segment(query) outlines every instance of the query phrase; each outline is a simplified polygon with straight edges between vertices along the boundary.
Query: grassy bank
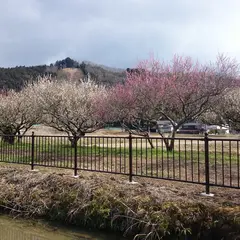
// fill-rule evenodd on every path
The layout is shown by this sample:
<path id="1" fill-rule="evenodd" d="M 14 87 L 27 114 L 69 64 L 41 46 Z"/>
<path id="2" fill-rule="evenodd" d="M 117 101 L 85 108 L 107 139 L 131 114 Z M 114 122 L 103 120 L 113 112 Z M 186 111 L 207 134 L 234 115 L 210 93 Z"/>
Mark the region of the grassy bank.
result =
<path id="1" fill-rule="evenodd" d="M 138 184 L 129 184 L 126 178 L 118 176 L 100 174 L 82 173 L 78 179 L 75 179 L 66 173 L 60 172 L 53 173 L 48 171 L 42 172 L 30 172 L 24 169 L 9 167 L 0 167 L 0 207 L 3 212 L 7 212 L 19 216 L 31 218 L 43 218 L 54 221 L 58 221 L 81 226 L 92 228 L 116 231 L 124 233 L 128 236 L 132 237 L 139 233 L 139 239 L 159 239 L 163 237 L 167 239 L 176 239 L 176 235 L 180 238 L 184 239 L 186 235 L 191 239 L 198 237 L 202 239 L 233 239 L 240 234 L 240 202 L 239 198 L 240 194 L 239 190 L 233 190 L 217 189 L 214 198 L 208 198 L 200 196 L 199 192 L 203 191 L 202 187 L 191 185 L 186 185 L 155 180 L 137 179 Z"/>

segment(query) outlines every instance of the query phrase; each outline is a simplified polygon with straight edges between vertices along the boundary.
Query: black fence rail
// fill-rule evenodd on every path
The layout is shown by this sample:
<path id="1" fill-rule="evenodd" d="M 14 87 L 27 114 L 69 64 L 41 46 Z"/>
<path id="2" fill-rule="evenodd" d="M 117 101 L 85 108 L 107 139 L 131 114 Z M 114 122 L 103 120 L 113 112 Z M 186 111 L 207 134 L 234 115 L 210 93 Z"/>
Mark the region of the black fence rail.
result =
<path id="1" fill-rule="evenodd" d="M 131 134 L 127 137 L 93 136 L 86 136 L 81 138 L 74 147 L 72 146 L 67 136 L 35 136 L 34 133 L 30 136 L 23 136 L 20 138 L 15 137 L 15 144 L 10 144 L 3 140 L 3 135 L 0 144 L 0 162 L 23 164 L 30 165 L 32 170 L 36 166 L 53 167 L 69 169 L 73 169 L 75 177 L 79 170 L 101 172 L 128 175 L 130 182 L 136 176 L 170 180 L 205 185 L 208 194 L 210 186 L 227 187 L 240 189 L 240 174 L 239 143 L 240 139 L 224 138 L 210 138 L 207 134 L 203 137 L 195 138 L 176 138 L 173 151 L 167 151 L 163 139 L 158 137 L 152 137 L 148 139 L 141 137 L 133 137 Z"/>

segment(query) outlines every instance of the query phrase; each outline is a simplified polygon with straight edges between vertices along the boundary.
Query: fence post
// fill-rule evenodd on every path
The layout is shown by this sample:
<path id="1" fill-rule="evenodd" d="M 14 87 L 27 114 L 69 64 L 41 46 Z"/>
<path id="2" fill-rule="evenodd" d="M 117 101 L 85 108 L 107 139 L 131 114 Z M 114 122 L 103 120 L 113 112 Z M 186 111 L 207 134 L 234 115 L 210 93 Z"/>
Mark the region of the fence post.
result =
<path id="1" fill-rule="evenodd" d="M 34 168 L 34 152 L 35 138 L 34 132 L 32 132 L 31 139 L 31 169 L 33 172 Z"/>
<path id="2" fill-rule="evenodd" d="M 129 133 L 129 182 L 132 182 L 132 135 L 133 134 Z"/>
<path id="3" fill-rule="evenodd" d="M 210 182 L 209 165 L 209 142 L 208 133 L 205 133 L 204 140 L 205 157 L 205 182 L 206 190 L 205 195 L 209 196 L 213 196 L 213 194 L 210 194 Z"/>
<path id="4" fill-rule="evenodd" d="M 77 163 L 77 138 L 78 137 L 74 136 L 74 177 L 78 177 L 77 172 L 77 166 L 78 168 Z"/>

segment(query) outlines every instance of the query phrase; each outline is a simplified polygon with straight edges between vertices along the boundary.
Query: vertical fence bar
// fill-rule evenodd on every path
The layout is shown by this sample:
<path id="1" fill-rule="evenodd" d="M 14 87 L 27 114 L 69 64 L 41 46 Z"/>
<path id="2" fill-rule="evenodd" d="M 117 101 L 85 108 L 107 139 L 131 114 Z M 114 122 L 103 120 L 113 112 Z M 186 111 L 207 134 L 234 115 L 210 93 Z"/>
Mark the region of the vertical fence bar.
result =
<path id="1" fill-rule="evenodd" d="M 240 171 L 239 156 L 240 152 L 239 154 L 239 141 L 237 141 L 237 179 L 238 185 L 237 186 L 239 189 L 240 185 L 240 173 L 239 175 Z"/>
<path id="2" fill-rule="evenodd" d="M 132 182 L 132 135 L 133 134 L 129 133 L 129 182 Z"/>
<path id="3" fill-rule="evenodd" d="M 155 141 L 156 139 L 156 176 L 158 179 L 158 166 L 159 168 L 158 164 L 159 164 L 158 160 L 159 162 L 158 157 L 158 140 L 156 137 Z"/>
<path id="4" fill-rule="evenodd" d="M 197 161 L 198 167 L 198 182 L 200 182 L 201 181 L 200 176 L 201 176 L 200 163 L 200 152 L 199 139 L 197 141 L 197 159 L 198 163 Z"/>
<path id="5" fill-rule="evenodd" d="M 112 141 L 112 136 L 110 140 L 110 145 L 111 145 L 111 156 L 110 156 L 110 162 L 111 162 L 111 172 L 113 171 L 113 143 L 112 143 L 113 141 Z M 124 145 L 124 148 L 125 148 L 125 145 Z M 116 149 L 115 149 L 116 152 Z M 125 143 L 124 143 L 125 144 Z"/>
<path id="6" fill-rule="evenodd" d="M 34 170 L 34 149 L 35 137 L 34 132 L 32 132 L 31 141 L 31 170 Z"/>
<path id="7" fill-rule="evenodd" d="M 230 167 L 229 171 L 230 179 L 230 186 L 232 186 L 232 149 L 231 151 L 232 146 L 232 142 L 233 141 L 229 140 L 229 162 L 230 166 L 228 167 Z"/>
<path id="8" fill-rule="evenodd" d="M 209 173 L 209 140 L 208 135 L 206 132 L 204 138 L 205 154 L 205 178 L 206 190 L 206 194 L 209 194 L 210 192 L 210 187 L 209 185 L 210 181 L 209 176 L 210 178 Z"/>
<path id="9" fill-rule="evenodd" d="M 193 157 L 194 159 L 193 154 L 193 140 L 190 140 L 191 151 L 190 155 L 191 161 L 191 179 L 192 177 L 191 181 L 194 181 L 194 164 L 193 160 L 194 162 Z"/>
<path id="10" fill-rule="evenodd" d="M 178 143 L 178 150 L 179 156 L 178 160 L 179 168 L 179 180 L 181 180 L 181 170 L 182 172 L 181 165 L 181 142 L 179 138 Z"/>
<path id="11" fill-rule="evenodd" d="M 123 140 L 119 139 L 120 143 L 120 173 L 122 173 L 122 169 L 124 165 L 124 163 L 122 161 L 122 141 Z"/>
<path id="12" fill-rule="evenodd" d="M 92 147 L 93 149 L 93 145 L 92 141 L 93 137 L 90 138 L 91 142 L 90 140 L 90 146 L 91 146 L 90 150 L 91 154 L 90 152 L 91 156 L 91 161 L 90 159 L 91 163 L 91 171 L 93 168 L 93 151 Z"/>
<path id="13" fill-rule="evenodd" d="M 225 178 L 224 177 L 225 172 L 224 169 L 224 143 L 222 139 L 221 143 L 222 142 L 221 146 L 222 144 L 222 185 L 224 185 Z"/>
<path id="14" fill-rule="evenodd" d="M 214 158 L 215 164 L 215 184 L 217 184 L 218 180 L 218 175 L 217 177 L 218 172 L 217 167 L 217 142 L 218 141 L 214 140 L 214 144 L 215 142 L 214 147 L 214 156 L 215 160 Z"/>
<path id="15" fill-rule="evenodd" d="M 106 148 L 107 154 L 107 169 L 106 170 L 108 173 L 109 169 L 109 147 L 108 136 L 106 140 L 107 140 L 107 150 Z"/>
<path id="16" fill-rule="evenodd" d="M 74 136 L 74 177 L 78 176 L 77 175 L 77 138 L 78 137 Z"/>
<path id="17" fill-rule="evenodd" d="M 141 162 L 140 175 L 142 175 L 143 171 L 143 141 L 142 140 L 143 140 L 141 136 L 141 152 L 140 151 L 141 158 Z"/>
<path id="18" fill-rule="evenodd" d="M 126 138 L 124 138 L 124 172 L 125 174 L 127 170 L 126 169 Z"/>
<path id="19" fill-rule="evenodd" d="M 184 143 L 184 156 L 185 160 L 184 158 L 185 162 L 184 160 L 185 166 L 185 181 L 188 181 L 188 173 L 187 169 L 188 171 L 187 166 L 187 141 L 185 138 Z"/>
<path id="20" fill-rule="evenodd" d="M 173 166 L 172 164 L 173 170 L 173 179 L 175 179 L 175 168 L 176 170 L 175 165 L 175 147 L 176 143 L 175 142 L 172 153 Z M 174 141 L 175 141 L 175 140 L 174 139 Z"/>

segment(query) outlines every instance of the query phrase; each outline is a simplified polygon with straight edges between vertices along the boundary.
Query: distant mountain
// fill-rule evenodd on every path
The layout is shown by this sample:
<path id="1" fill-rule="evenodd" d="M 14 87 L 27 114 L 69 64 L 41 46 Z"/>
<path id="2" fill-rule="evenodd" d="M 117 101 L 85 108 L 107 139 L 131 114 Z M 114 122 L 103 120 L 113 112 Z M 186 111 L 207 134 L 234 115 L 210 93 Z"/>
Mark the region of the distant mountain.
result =
<path id="1" fill-rule="evenodd" d="M 115 68 L 111 68 L 106 66 L 95 64 L 88 62 L 84 62 L 84 61 L 80 64 L 80 68 L 83 72 L 85 76 L 89 75 L 92 79 L 99 83 L 107 85 L 113 85 L 120 82 L 123 83 L 125 78 L 125 70 L 122 69 L 122 70 Z"/>
<path id="2" fill-rule="evenodd" d="M 126 69 L 116 68 L 110 67 L 103 65 L 97 64 L 90 61 L 84 61 L 85 64 L 90 65 L 94 67 L 99 67 L 105 70 L 113 72 L 117 72 L 121 73 L 119 72 L 124 72 L 125 70 Z"/>
<path id="3" fill-rule="evenodd" d="M 27 67 L 23 66 L 19 66 L 11 68 L 0 68 L 0 89 L 12 89 L 19 90 L 23 88 L 26 83 L 30 81 L 34 81 L 40 76 L 45 76 L 50 74 L 54 78 L 65 78 L 70 80 L 74 80 L 83 79 L 89 76 L 95 81 L 100 84 L 103 84 L 109 86 L 113 85 L 117 83 L 123 83 L 125 78 L 125 70 L 123 69 L 109 67 L 102 65 L 96 64 L 88 61 L 84 61 L 80 63 L 68 57 L 68 58 L 61 60 L 56 61 L 56 62 L 49 65 L 33 66 Z"/>

